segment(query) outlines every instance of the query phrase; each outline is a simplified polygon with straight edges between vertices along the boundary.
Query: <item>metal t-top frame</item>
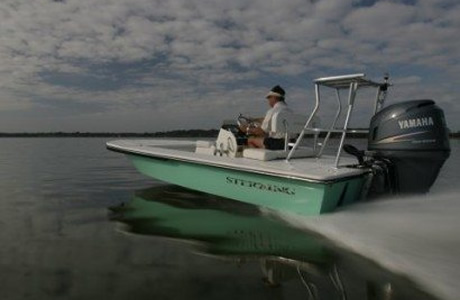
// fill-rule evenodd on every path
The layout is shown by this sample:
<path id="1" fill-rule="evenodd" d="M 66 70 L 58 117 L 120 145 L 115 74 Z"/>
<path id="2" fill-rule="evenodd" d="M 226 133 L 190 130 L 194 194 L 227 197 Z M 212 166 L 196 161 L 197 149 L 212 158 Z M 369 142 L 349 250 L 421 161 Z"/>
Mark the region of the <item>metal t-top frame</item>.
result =
<path id="1" fill-rule="evenodd" d="M 358 88 L 372 87 L 377 89 L 374 108 L 374 114 L 378 112 L 383 106 L 387 95 L 388 81 L 387 74 L 383 83 L 374 82 L 365 78 L 365 73 L 348 75 L 318 78 L 314 80 L 315 86 L 315 95 L 316 101 L 315 106 L 302 131 L 288 155 L 287 160 L 289 161 L 301 142 L 306 132 L 327 132 L 317 156 L 321 157 L 331 134 L 336 132 L 341 133 L 341 137 L 335 160 L 335 167 L 339 168 L 340 160 L 345 139 L 347 133 L 364 132 L 368 130 L 349 130 L 349 124 L 354 106 Z M 312 128 L 309 126 L 319 110 L 320 104 L 320 86 L 332 88 L 336 90 L 336 97 L 338 108 L 334 118 L 329 128 L 327 129 Z M 348 104 L 344 124 L 342 128 L 336 128 L 337 122 L 342 112 L 342 106 L 340 96 L 340 90 L 349 89 L 348 96 Z"/>

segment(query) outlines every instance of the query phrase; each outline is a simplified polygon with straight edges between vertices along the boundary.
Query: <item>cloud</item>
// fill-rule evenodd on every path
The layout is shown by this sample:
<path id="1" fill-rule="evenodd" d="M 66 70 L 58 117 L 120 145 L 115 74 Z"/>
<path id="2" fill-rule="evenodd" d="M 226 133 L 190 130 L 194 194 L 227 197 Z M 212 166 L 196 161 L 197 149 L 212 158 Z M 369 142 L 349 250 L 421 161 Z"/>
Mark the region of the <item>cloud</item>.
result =
<path id="1" fill-rule="evenodd" d="M 379 76 L 388 70 L 394 77 L 397 88 L 391 94 L 395 100 L 410 97 L 408 91 L 418 94 L 422 90 L 448 108 L 448 121 L 457 129 L 460 125 L 454 116 L 460 111 L 454 100 L 458 90 L 456 82 L 460 69 L 458 33 L 460 29 L 460 4 L 450 0 L 422 1 L 387 1 L 325 0 L 315 1 L 293 0 L 276 1 L 170 0 L 72 0 L 62 1 L 40 0 L 3 0 L 0 5 L 0 112 L 14 112 L 15 121 L 0 120 L 0 125 L 10 132 L 40 128 L 38 118 L 32 125 L 29 112 L 43 108 L 43 117 L 56 119 L 56 127 L 77 130 L 91 123 L 94 131 L 115 125 L 114 116 L 124 116 L 132 121 L 126 123 L 126 130 L 147 126 L 134 115 L 150 115 L 155 128 L 180 126 L 191 127 L 209 126 L 211 119 L 216 128 L 220 119 L 240 111 L 263 112 L 263 101 L 258 109 L 254 109 L 254 98 L 260 98 L 271 85 L 282 83 L 288 91 L 292 105 L 297 107 L 312 106 L 304 101 L 313 97 L 310 82 L 314 77 L 360 71 Z M 96 115 L 105 122 L 87 122 Z M 171 118 L 162 117 L 168 109 Z M 71 121 L 63 116 L 75 115 Z M 171 121 L 180 118 L 187 121 Z"/>

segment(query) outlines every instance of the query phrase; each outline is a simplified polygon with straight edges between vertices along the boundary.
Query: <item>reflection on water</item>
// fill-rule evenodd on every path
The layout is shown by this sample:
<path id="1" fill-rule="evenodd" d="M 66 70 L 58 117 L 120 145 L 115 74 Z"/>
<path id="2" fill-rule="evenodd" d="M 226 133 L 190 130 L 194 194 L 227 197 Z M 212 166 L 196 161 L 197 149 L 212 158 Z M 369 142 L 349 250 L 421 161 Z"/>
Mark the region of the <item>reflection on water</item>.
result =
<path id="1" fill-rule="evenodd" d="M 268 289 L 281 287 L 287 283 L 296 283 L 303 288 L 297 296 L 309 299 L 433 299 L 414 286 L 407 280 L 397 277 L 358 257 L 339 249 L 317 235 L 290 227 L 279 220 L 264 215 L 255 207 L 230 200 L 188 190 L 174 186 L 158 186 L 136 192 L 135 196 L 127 203 L 111 208 L 111 219 L 122 223 L 124 232 L 177 239 L 194 244 L 190 247 L 199 254 L 209 256 L 213 259 L 227 261 L 239 266 L 255 262 L 259 265 L 261 278 Z"/>

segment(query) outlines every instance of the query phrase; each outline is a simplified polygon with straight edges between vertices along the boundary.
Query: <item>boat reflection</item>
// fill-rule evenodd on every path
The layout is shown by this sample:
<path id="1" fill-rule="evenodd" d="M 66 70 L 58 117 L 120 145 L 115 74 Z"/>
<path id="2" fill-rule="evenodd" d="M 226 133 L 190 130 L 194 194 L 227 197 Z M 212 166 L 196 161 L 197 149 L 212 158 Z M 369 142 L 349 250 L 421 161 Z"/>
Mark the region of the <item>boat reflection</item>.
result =
<path id="1" fill-rule="evenodd" d="M 124 224 L 123 230 L 132 233 L 178 239 L 194 243 L 194 249 L 199 253 L 241 264 L 257 261 L 260 263 L 263 279 L 267 286 L 276 287 L 286 282 L 296 280 L 304 286 L 309 299 L 415 299 L 434 299 L 417 288 L 410 282 L 385 271 L 356 256 L 336 247 L 328 241 L 313 233 L 294 228 L 273 217 L 265 215 L 256 207 L 246 204 L 181 188 L 177 186 L 158 186 L 136 192 L 130 202 L 111 208 L 111 219 Z"/>

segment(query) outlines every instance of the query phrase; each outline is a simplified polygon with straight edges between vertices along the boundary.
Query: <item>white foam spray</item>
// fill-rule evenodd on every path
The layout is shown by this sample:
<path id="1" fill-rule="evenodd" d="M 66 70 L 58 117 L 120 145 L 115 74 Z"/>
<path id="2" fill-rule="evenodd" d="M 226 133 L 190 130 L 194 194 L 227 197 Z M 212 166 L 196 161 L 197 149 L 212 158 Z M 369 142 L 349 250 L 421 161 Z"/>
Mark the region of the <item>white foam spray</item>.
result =
<path id="1" fill-rule="evenodd" d="M 446 194 L 435 193 L 422 196 L 370 202 L 354 205 L 333 213 L 314 217 L 305 217 L 289 214 L 277 214 L 277 216 L 294 226 L 316 232 L 335 242 L 339 245 L 373 260 L 389 270 L 408 276 L 423 288 L 439 297 L 447 299 L 459 299 L 460 291 L 460 286 L 458 282 L 460 278 L 460 200 L 458 194 L 453 191 Z"/>

